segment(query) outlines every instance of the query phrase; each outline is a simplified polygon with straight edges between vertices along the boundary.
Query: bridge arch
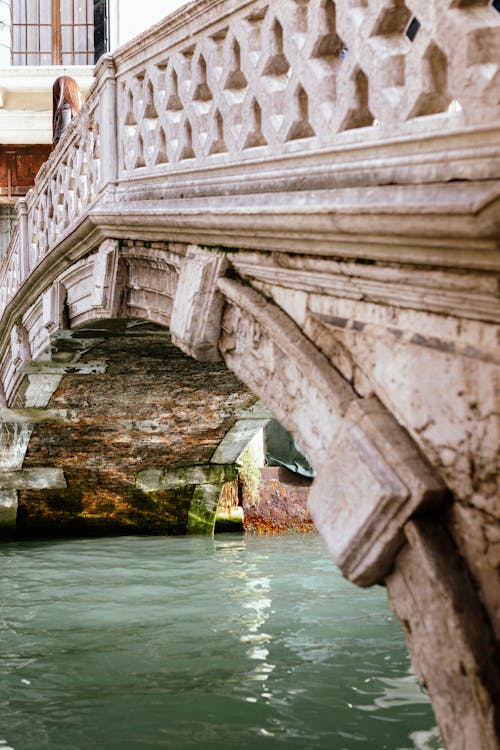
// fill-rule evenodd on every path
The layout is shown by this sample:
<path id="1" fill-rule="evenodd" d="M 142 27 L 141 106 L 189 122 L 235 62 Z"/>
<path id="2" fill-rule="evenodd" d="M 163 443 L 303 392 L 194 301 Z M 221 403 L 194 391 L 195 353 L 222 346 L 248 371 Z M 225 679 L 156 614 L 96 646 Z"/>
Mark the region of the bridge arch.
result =
<path id="1" fill-rule="evenodd" d="M 32 280 L 3 340 L 2 379 L 6 412 L 47 406 L 63 375 L 69 377 L 86 376 L 103 366 L 93 356 L 121 330 L 132 339 L 153 330 L 160 340 L 169 332 L 173 345 L 219 375 L 231 371 L 249 388 L 238 391 L 249 409 L 257 397 L 301 444 L 317 472 L 309 503 L 317 524 L 343 574 L 360 585 L 386 584 L 392 606 L 403 622 L 419 675 L 428 687 L 435 704 L 447 693 L 450 673 L 462 681 L 459 709 L 446 702 L 446 717 L 466 713 L 472 746 L 487 747 L 494 734 L 496 690 L 493 640 L 481 601 L 446 529 L 446 516 L 450 495 L 444 481 L 411 435 L 385 406 L 370 381 L 351 378 L 329 352 L 328 339 L 297 313 L 297 293 L 289 290 L 277 295 L 268 280 L 253 281 L 243 267 L 252 259 L 229 249 L 158 241 L 120 240 L 109 238 L 89 247 L 65 267 L 47 265 L 44 279 Z M 446 672 L 434 670 L 434 653 L 440 649 L 450 626 L 455 636 L 454 653 L 449 655 Z M 167 492 L 168 477 L 150 474 L 138 481 L 156 483 L 154 493 Z M 491 696 L 479 704 L 478 694 Z"/>
<path id="2" fill-rule="evenodd" d="M 263 257 L 259 279 L 247 269 L 256 258 L 230 248 L 204 247 L 177 242 L 103 239 L 97 245 L 90 237 L 69 260 L 66 247 L 55 247 L 54 264 L 48 256 L 3 317 L 2 378 L 4 403 L 3 424 L 18 425 L 14 453 L 18 459 L 28 445 L 19 421 L 30 424 L 26 409 L 44 410 L 63 376 L 90 375 L 102 365 L 92 357 L 109 337 L 102 331 L 169 331 L 173 344 L 205 367 L 232 371 L 247 388 L 248 408 L 257 396 L 302 445 L 318 474 L 309 499 L 314 518 L 343 574 L 360 585 L 386 584 L 392 605 L 403 622 L 419 673 L 435 701 L 446 692 L 450 673 L 463 683 L 464 669 L 467 675 L 459 709 L 446 706 L 446 717 L 467 714 L 473 746 L 488 746 L 483 738 L 494 733 L 496 692 L 493 637 L 480 599 L 445 527 L 449 495 L 447 485 L 410 433 L 383 404 L 369 378 L 352 377 L 330 351 L 331 339 L 303 313 L 304 295 L 289 284 L 276 293 L 271 276 L 287 266 L 283 256 L 269 268 L 270 255 Z M 446 672 L 435 673 L 433 655 L 440 648 L 450 626 L 455 634 L 454 653 L 450 654 Z M 147 478 L 160 483 L 155 491 L 166 491 L 165 478 Z M 492 697 L 478 707 L 477 695 L 485 693 Z M 439 601 L 439 608 L 429 616 L 433 600 Z M 61 481 L 58 475 L 47 481 Z M 474 633 L 482 633 L 480 643 Z"/>

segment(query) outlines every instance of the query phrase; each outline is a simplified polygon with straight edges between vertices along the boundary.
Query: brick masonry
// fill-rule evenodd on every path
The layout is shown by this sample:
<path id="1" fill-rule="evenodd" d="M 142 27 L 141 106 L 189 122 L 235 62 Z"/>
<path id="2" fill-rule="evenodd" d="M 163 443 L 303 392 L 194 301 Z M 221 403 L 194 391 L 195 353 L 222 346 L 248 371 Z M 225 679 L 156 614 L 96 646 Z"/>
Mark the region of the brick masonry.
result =
<path id="1" fill-rule="evenodd" d="M 255 402 L 256 398 L 222 363 L 199 363 L 172 346 L 164 331 L 157 331 L 154 326 L 142 326 L 135 334 L 129 331 L 111 335 L 86 353 L 80 361 L 105 360 L 106 370 L 103 374 L 81 375 L 65 375 L 48 406 L 53 408 L 74 410 L 75 420 L 69 424 L 36 425 L 24 462 L 24 467 L 62 467 L 68 488 L 61 490 L 23 490 L 19 492 L 18 533 L 29 535 L 47 532 L 60 534 L 102 531 L 157 533 L 182 533 L 185 529 L 187 514 L 194 486 L 144 493 L 135 484 L 136 474 L 147 469 L 170 468 L 208 463 L 217 445 L 237 418 L 237 414 Z"/>
<path id="2" fill-rule="evenodd" d="M 312 480 L 306 478 L 293 473 L 285 467 L 265 467 L 261 469 L 260 498 L 256 504 L 247 495 L 243 494 L 244 522 L 245 530 L 252 533 L 279 533 L 289 531 L 316 531 L 307 506 L 307 500 Z"/>

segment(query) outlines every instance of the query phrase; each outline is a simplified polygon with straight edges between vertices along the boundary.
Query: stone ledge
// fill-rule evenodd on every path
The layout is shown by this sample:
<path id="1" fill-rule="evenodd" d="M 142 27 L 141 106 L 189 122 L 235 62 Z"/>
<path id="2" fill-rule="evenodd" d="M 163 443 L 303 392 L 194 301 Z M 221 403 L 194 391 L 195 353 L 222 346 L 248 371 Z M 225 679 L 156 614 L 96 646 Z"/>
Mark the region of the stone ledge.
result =
<path id="1" fill-rule="evenodd" d="M 66 488 L 66 484 L 63 469 L 38 467 L 7 471 L 0 471 L 0 490 L 35 489 L 35 490 L 46 489 L 62 489 Z"/>
<path id="2" fill-rule="evenodd" d="M 101 360 L 82 363 L 77 362 L 69 363 L 63 363 L 46 360 L 26 363 L 21 366 L 20 370 L 23 374 L 32 375 L 57 375 L 80 374 L 101 374 L 106 372 L 106 362 Z"/>
<path id="3" fill-rule="evenodd" d="M 142 471 L 136 476 L 136 487 L 144 492 L 154 492 L 176 487 L 180 487 L 192 485 L 204 485 L 217 484 L 234 479 L 236 475 L 236 470 L 233 464 L 226 465 L 220 464 L 218 465 L 199 465 L 169 469 L 150 469 Z"/>
<path id="4" fill-rule="evenodd" d="M 31 425 L 42 422 L 73 422 L 78 421 L 77 411 L 69 409 L 58 409 L 26 408 L 18 409 L 0 408 L 0 422 L 9 423 L 26 424 Z"/>

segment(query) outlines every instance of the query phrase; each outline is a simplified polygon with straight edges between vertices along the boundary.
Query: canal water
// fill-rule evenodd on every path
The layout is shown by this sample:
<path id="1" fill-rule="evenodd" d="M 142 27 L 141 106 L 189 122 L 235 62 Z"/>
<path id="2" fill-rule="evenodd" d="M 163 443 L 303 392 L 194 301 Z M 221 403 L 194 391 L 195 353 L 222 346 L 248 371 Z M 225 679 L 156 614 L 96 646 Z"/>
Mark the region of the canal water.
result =
<path id="1" fill-rule="evenodd" d="M 248 537 L 221 535 L 213 539 L 189 537 L 131 537 L 6 543 L 0 546 L 0 750 L 146 750 L 153 747 L 174 750 L 277 750 L 291 748 L 314 750 L 435 750 L 440 744 L 430 704 L 411 673 L 402 630 L 387 606 L 384 589 L 359 590 L 340 577 L 317 536 Z"/>

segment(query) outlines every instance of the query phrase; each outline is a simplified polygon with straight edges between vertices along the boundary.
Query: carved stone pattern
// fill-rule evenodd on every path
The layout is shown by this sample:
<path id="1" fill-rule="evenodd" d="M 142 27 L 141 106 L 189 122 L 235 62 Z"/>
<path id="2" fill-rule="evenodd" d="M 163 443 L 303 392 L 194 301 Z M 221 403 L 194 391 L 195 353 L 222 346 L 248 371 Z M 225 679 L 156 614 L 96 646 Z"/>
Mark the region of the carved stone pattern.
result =
<path id="1" fill-rule="evenodd" d="M 63 157 L 55 169 L 50 171 L 37 192 L 37 200 L 33 208 L 30 253 L 30 268 L 34 268 L 78 217 L 79 218 L 96 196 L 98 189 L 100 166 L 99 141 L 99 126 L 92 111 L 85 111 L 77 121 L 78 126 L 72 134 L 71 147 L 66 149 Z"/>
<path id="2" fill-rule="evenodd" d="M 182 43 L 175 41 L 145 63 L 141 61 L 122 75 L 118 70 L 119 168 L 122 176 L 141 170 L 167 170 L 192 167 L 193 163 L 215 164 L 263 154 L 277 154 L 336 144 L 340 133 L 376 125 L 381 139 L 393 135 L 395 126 L 408 132 L 417 119 L 430 115 L 443 114 L 436 126 L 441 131 L 454 127 L 458 118 L 477 118 L 478 105 L 484 119 L 494 123 L 500 99 L 500 70 L 496 52 L 500 39 L 500 16 L 489 4 L 435 0 L 382 0 L 370 3 L 358 0 L 282 0 L 265 5 L 249 4 L 214 26 L 197 32 Z M 412 23 L 419 27 L 413 37 L 408 29 Z"/>
<path id="3" fill-rule="evenodd" d="M 96 197 L 99 189 L 100 173 L 99 123 L 96 118 L 98 111 L 95 106 L 84 109 L 71 126 L 71 133 L 65 134 L 66 145 L 63 153 L 56 149 L 38 174 L 34 189 L 29 192 L 27 200 L 30 219 L 29 224 L 30 238 L 28 251 L 29 255 L 29 270 L 33 270 L 49 251 L 84 212 Z M 16 230 L 13 235 L 0 271 L 0 309 L 4 308 L 22 283 L 19 234 Z"/>
<path id="4" fill-rule="evenodd" d="M 3 259 L 2 266 L 0 272 L 0 310 L 3 310 L 8 302 L 16 293 L 21 281 L 20 276 L 20 247 L 18 226 L 16 223 L 7 252 Z"/>

